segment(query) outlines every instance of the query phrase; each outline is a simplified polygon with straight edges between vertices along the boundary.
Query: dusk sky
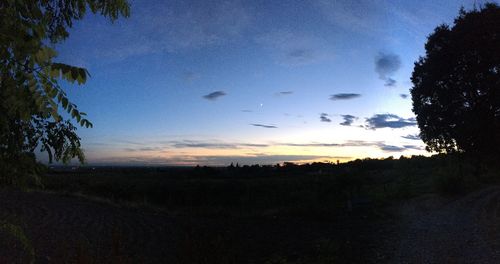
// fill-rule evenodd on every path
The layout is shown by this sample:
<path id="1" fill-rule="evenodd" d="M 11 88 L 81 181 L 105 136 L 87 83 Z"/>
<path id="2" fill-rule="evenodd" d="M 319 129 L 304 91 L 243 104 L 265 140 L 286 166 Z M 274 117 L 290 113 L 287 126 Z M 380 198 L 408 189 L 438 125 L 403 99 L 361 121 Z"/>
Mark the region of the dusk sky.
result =
<path id="1" fill-rule="evenodd" d="M 457 0 L 385 1 L 381 0 L 351 1 L 347 0 L 275 1 L 145 1 L 131 1 L 131 17 L 112 23 L 100 16 L 87 15 L 83 20 L 75 23 L 68 39 L 57 47 L 59 54 L 57 61 L 87 68 L 92 76 L 84 86 L 64 84 L 69 96 L 95 125 L 92 129 L 78 128 L 88 164 L 157 165 L 227 165 L 232 162 L 243 164 L 274 164 L 279 162 L 344 161 L 359 158 L 426 154 L 411 108 L 410 78 L 414 62 L 423 54 L 426 37 L 440 23 L 451 23 L 462 5 L 467 9 L 483 1 Z"/>

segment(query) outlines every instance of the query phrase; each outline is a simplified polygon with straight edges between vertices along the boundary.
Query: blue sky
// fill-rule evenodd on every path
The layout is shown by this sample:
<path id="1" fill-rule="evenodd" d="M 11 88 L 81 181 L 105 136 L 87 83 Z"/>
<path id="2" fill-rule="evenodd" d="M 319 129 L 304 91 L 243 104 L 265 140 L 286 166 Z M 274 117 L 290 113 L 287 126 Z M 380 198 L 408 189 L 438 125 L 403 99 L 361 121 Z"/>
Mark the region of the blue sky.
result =
<path id="1" fill-rule="evenodd" d="M 89 117 L 95 127 L 91 129 L 80 128 L 79 132 L 89 164 L 169 165 L 225 165 L 231 162 L 271 164 L 286 161 L 343 161 L 358 158 L 425 154 L 424 145 L 415 135 L 419 133 L 411 108 L 411 98 L 407 96 L 411 85 L 410 78 L 414 61 L 423 54 L 426 37 L 439 24 L 452 22 L 461 5 L 471 9 L 474 2 L 465 0 L 421 1 L 350 1 L 346 0 L 276 1 L 144 1 L 131 1 L 131 17 L 112 23 L 99 16 L 89 15 L 74 24 L 68 39 L 58 46 L 59 61 L 87 68 L 92 76 L 84 86 L 64 84 L 70 97 Z"/>

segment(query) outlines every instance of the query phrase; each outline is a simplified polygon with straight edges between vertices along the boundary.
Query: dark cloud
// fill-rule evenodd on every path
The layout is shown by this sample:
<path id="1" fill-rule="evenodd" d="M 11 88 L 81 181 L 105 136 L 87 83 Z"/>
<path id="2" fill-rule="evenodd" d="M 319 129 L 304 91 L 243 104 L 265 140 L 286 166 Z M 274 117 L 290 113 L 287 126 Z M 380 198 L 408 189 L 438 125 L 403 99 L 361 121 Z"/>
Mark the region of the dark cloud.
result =
<path id="1" fill-rule="evenodd" d="M 218 149 L 234 149 L 238 148 L 238 144 L 226 143 L 220 143 L 200 142 L 185 141 L 183 142 L 172 142 L 171 146 L 175 148 L 199 148 Z"/>
<path id="2" fill-rule="evenodd" d="M 320 121 L 323 122 L 331 122 L 331 119 L 330 119 L 328 114 L 326 113 L 321 113 L 320 116 Z"/>
<path id="3" fill-rule="evenodd" d="M 400 94 L 400 96 L 402 99 L 406 99 L 410 96 L 407 94 Z"/>
<path id="4" fill-rule="evenodd" d="M 216 142 L 194 141 L 188 140 L 184 140 L 182 141 L 172 141 L 167 144 L 170 146 L 176 148 L 196 148 L 219 149 L 235 149 L 245 147 L 267 147 L 270 145 L 266 144 L 244 143 L 232 143 Z"/>
<path id="5" fill-rule="evenodd" d="M 285 95 L 289 95 L 293 94 L 293 91 L 282 91 L 277 93 L 278 96 Z"/>
<path id="6" fill-rule="evenodd" d="M 394 87 L 396 84 L 396 80 L 395 80 L 391 78 L 387 78 L 385 83 L 384 86 L 390 87 Z"/>
<path id="7" fill-rule="evenodd" d="M 404 149 L 406 148 L 397 146 L 389 145 L 382 145 L 378 147 L 380 148 L 380 149 L 384 151 L 391 152 L 400 152 L 406 150 Z"/>
<path id="8" fill-rule="evenodd" d="M 401 152 L 407 150 L 422 150 L 423 148 L 419 146 L 414 145 L 410 145 L 396 146 L 392 145 L 380 144 L 379 147 L 382 150 L 388 152 Z"/>
<path id="9" fill-rule="evenodd" d="M 379 53 L 375 58 L 375 69 L 377 73 L 378 73 L 380 78 L 384 80 L 388 78 L 393 74 L 400 69 L 401 65 L 401 61 L 399 56 L 395 54 L 391 54 Z"/>
<path id="10" fill-rule="evenodd" d="M 213 92 L 203 96 L 204 99 L 210 100 L 214 100 L 218 99 L 218 98 L 226 95 L 226 93 L 222 91 L 216 91 L 214 92 Z"/>
<path id="11" fill-rule="evenodd" d="M 341 93 L 339 94 L 335 94 L 330 96 L 330 100 L 346 100 L 353 99 L 357 98 L 361 96 L 361 94 L 351 93 Z"/>
<path id="12" fill-rule="evenodd" d="M 358 117 L 351 115 L 341 115 L 341 117 L 345 120 L 339 124 L 341 125 L 344 126 L 351 126 L 354 121 L 354 120 L 358 119 Z"/>
<path id="13" fill-rule="evenodd" d="M 380 128 L 401 128 L 405 127 L 414 126 L 416 125 L 416 121 L 415 118 L 410 118 L 406 119 L 398 116 L 394 114 L 376 114 L 370 118 L 366 118 L 366 128 L 372 129 L 374 130 Z"/>
<path id="14" fill-rule="evenodd" d="M 417 134 L 408 134 L 410 135 L 402 136 L 402 138 L 403 138 L 411 140 L 421 140 L 420 136 Z"/>
<path id="15" fill-rule="evenodd" d="M 379 74 L 379 78 L 386 81 L 385 86 L 395 86 L 397 81 L 390 77 L 401 68 L 401 60 L 399 56 L 395 54 L 391 54 L 379 53 L 375 58 L 375 71 Z"/>
<path id="16" fill-rule="evenodd" d="M 311 143 L 280 143 L 274 145 L 282 146 L 303 147 L 355 147 L 374 146 L 378 146 L 383 143 L 379 141 L 371 141 L 353 140 L 349 140 L 343 143 L 319 143 L 315 142 Z"/>
<path id="17" fill-rule="evenodd" d="M 257 124 L 250 124 L 250 125 L 258 127 L 269 128 L 277 128 L 277 127 L 273 125 Z"/>
<path id="18" fill-rule="evenodd" d="M 335 143 L 279 143 L 275 145 L 282 146 L 301 147 L 337 147 L 342 145 Z"/>

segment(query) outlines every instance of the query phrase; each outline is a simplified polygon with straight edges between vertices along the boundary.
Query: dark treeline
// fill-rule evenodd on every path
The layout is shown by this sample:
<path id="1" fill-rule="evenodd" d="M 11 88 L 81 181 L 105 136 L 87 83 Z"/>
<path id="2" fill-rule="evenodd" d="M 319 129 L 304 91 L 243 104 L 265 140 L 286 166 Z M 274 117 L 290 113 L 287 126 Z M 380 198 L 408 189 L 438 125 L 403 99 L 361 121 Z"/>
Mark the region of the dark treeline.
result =
<path id="1" fill-rule="evenodd" d="M 42 179 L 43 188 L 47 190 L 68 193 L 75 193 L 119 201 L 146 203 L 150 205 L 176 209 L 190 207 L 226 207 L 257 210 L 287 206 L 297 208 L 330 207 L 341 208 L 350 200 L 357 197 L 377 203 L 382 204 L 436 191 L 447 194 L 461 194 L 495 181 L 498 170 L 473 163 L 461 155 L 441 154 L 430 157 L 419 156 L 377 159 L 359 159 L 344 163 L 325 163 L 265 165 L 240 166 L 236 164 L 225 167 L 210 167 L 206 166 L 182 167 L 53 167 Z"/>
<path id="2" fill-rule="evenodd" d="M 446 165 L 453 161 L 459 160 L 464 164 L 468 163 L 467 158 L 463 157 L 459 154 L 438 154 L 430 157 L 422 156 L 421 155 L 408 157 L 401 156 L 398 160 L 391 156 L 386 158 L 377 159 L 371 158 L 358 159 L 343 163 L 316 162 L 303 164 L 298 164 L 291 162 L 285 162 L 281 164 L 271 165 L 240 165 L 237 163 L 232 163 L 228 166 L 117 166 L 50 166 L 48 172 L 50 174 L 79 174 L 100 173 L 125 175 L 138 174 L 158 174 L 169 177 L 208 177 L 212 178 L 237 177 L 260 177 L 283 176 L 316 175 L 329 175 L 346 173 L 350 174 L 354 173 L 376 171 L 380 171 L 404 167 L 410 168 L 415 167 L 419 168 L 424 167 L 437 167 Z"/>

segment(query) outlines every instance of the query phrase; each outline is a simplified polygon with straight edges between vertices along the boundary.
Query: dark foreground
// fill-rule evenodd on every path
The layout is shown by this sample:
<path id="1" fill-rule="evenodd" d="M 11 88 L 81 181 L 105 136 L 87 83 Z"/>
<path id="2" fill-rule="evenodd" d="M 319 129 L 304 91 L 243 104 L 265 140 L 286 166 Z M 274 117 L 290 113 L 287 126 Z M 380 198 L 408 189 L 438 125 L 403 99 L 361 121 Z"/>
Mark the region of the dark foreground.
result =
<path id="1" fill-rule="evenodd" d="M 349 215 L 335 220 L 321 221 L 301 217 L 264 215 L 260 216 L 195 216 L 177 215 L 140 208 L 123 207 L 77 197 L 37 192 L 23 192 L 4 189 L 0 191 L 0 218 L 21 227 L 35 253 L 36 263 L 247 263 L 308 263 L 325 263 L 360 262 L 382 260 L 385 256 L 376 254 L 377 242 L 374 236 L 387 236 L 376 222 L 367 221 L 367 215 Z M 0 263 L 29 263 L 29 251 L 14 237 L 4 230 L 0 240 Z"/>
<path id="2" fill-rule="evenodd" d="M 334 221 L 314 221 L 296 217 L 219 217 L 209 216 L 189 217 L 150 210 L 118 206 L 82 198 L 36 192 L 28 193 L 4 189 L 0 191 L 0 218 L 21 226 L 35 254 L 36 263 L 500 263 L 500 187 L 489 187 L 459 198 L 446 198 L 436 195 L 424 195 L 410 200 L 392 208 L 395 213 L 390 220 L 369 221 L 368 216 L 352 216 Z M 29 252 L 17 238 L 3 229 L 0 239 L 0 263 L 30 263 Z"/>
<path id="3" fill-rule="evenodd" d="M 212 168 L 88 168 L 76 170 L 52 170 L 42 179 L 43 187 L 28 192 L 6 188 L 0 189 L 0 263 L 84 263 L 277 263 L 500 263 L 500 187 L 496 187 L 499 169 L 488 169 L 457 161 L 454 156 L 438 156 L 433 158 L 415 157 L 409 159 L 359 160 L 341 165 L 325 164 Z"/>

